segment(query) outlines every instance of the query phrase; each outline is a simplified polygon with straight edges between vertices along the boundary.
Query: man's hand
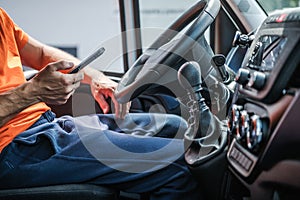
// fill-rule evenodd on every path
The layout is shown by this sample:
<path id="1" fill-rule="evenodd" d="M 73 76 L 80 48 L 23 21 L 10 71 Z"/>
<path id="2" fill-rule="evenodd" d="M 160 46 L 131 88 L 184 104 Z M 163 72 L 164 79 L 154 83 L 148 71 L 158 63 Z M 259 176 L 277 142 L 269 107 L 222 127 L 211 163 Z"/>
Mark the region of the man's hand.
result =
<path id="1" fill-rule="evenodd" d="M 57 62 L 49 64 L 43 69 L 33 78 L 30 80 L 32 87 L 32 95 L 35 95 L 38 99 L 40 101 L 44 102 L 48 104 L 64 104 L 74 92 L 80 85 L 80 81 L 83 80 L 84 76 L 83 72 L 79 72 L 75 74 L 65 74 L 59 71 L 64 70 L 72 68 L 74 64 L 70 62 L 62 61 Z"/>
<path id="2" fill-rule="evenodd" d="M 114 95 L 114 92 L 117 86 L 116 82 L 112 80 L 101 72 L 100 71 L 90 67 L 86 67 L 81 71 L 84 71 L 84 78 L 82 82 L 86 84 L 89 84 L 91 88 L 91 92 L 93 96 L 98 103 L 104 114 L 108 113 L 109 112 L 111 107 L 107 101 L 108 98 L 111 98 L 112 103 L 114 104 L 112 109 L 115 114 L 116 118 L 123 119 L 125 116 L 129 111 L 130 107 L 130 103 L 122 104 L 118 103 Z"/>
<path id="3" fill-rule="evenodd" d="M 114 92 L 117 85 L 117 83 L 115 82 L 103 75 L 102 77 L 97 79 L 92 80 L 91 86 L 91 90 L 93 95 L 95 99 L 98 103 L 102 110 L 105 114 L 109 112 L 110 110 L 110 106 L 107 102 L 107 98 L 109 98 L 110 97 L 114 105 L 114 110 L 116 117 L 120 119 L 124 119 L 125 115 L 129 112 L 130 106 L 130 102 L 126 104 L 122 104 L 118 103 L 114 95 Z"/>

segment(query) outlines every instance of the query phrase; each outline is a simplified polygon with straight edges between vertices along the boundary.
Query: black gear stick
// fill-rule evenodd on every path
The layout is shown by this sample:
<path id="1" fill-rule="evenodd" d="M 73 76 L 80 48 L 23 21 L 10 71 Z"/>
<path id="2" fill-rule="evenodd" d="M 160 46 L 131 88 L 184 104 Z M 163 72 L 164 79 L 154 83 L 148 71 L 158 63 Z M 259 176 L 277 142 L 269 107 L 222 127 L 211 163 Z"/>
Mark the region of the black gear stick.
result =
<path id="1" fill-rule="evenodd" d="M 182 65 L 178 71 L 178 81 L 182 88 L 186 91 L 186 95 L 178 99 L 187 107 L 189 111 L 189 115 L 187 120 L 188 124 L 188 128 L 185 133 L 184 144 L 186 149 L 185 158 L 187 162 L 191 165 L 195 166 L 200 164 L 206 160 L 217 154 L 225 145 L 226 137 L 226 132 L 222 131 L 222 123 L 212 114 L 210 110 L 206 104 L 204 99 L 201 94 L 202 86 L 201 73 L 199 63 L 192 61 L 186 63 Z"/>
<path id="2" fill-rule="evenodd" d="M 181 66 L 178 72 L 178 79 L 181 86 L 186 90 L 190 90 L 192 86 L 192 88 L 196 96 L 197 100 L 200 100 L 199 92 L 200 92 L 202 88 L 201 87 L 202 82 L 201 78 L 201 74 L 200 67 L 197 62 L 192 61 L 191 62 L 187 62 Z"/>
<path id="3" fill-rule="evenodd" d="M 198 63 L 194 61 L 190 61 L 182 65 L 178 71 L 178 80 L 180 85 L 187 91 L 189 99 L 183 98 L 179 99 L 183 102 L 182 103 L 189 106 L 189 105 L 193 104 L 193 108 L 190 109 L 191 110 L 192 109 L 195 116 L 192 116 L 194 121 L 194 123 L 198 123 L 197 125 L 198 127 L 200 123 L 200 127 L 194 130 L 198 129 L 196 137 L 202 137 L 206 135 L 207 131 L 211 118 L 211 114 L 208 107 L 205 102 L 205 99 L 202 97 L 201 92 L 202 88 L 201 84 L 202 84 L 200 67 Z M 189 120 L 188 121 L 189 123 L 193 123 Z M 192 114 L 191 112 L 190 110 L 190 114 Z"/>

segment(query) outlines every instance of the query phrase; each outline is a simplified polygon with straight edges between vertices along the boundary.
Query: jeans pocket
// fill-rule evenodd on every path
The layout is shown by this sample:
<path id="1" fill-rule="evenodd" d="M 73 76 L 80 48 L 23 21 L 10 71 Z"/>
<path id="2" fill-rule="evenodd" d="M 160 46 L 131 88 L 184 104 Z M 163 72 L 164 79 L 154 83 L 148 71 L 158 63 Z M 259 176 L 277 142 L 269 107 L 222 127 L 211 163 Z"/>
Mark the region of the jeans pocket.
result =
<path id="1" fill-rule="evenodd" d="M 45 135 L 42 134 L 37 136 L 36 141 L 33 143 L 26 143 L 26 141 L 15 140 L 14 143 L 15 143 L 14 154 L 24 158 L 22 162 L 23 164 L 28 163 L 40 162 L 48 159 L 53 155 L 55 154 L 55 150 L 53 147 L 52 143 L 49 138 Z"/>

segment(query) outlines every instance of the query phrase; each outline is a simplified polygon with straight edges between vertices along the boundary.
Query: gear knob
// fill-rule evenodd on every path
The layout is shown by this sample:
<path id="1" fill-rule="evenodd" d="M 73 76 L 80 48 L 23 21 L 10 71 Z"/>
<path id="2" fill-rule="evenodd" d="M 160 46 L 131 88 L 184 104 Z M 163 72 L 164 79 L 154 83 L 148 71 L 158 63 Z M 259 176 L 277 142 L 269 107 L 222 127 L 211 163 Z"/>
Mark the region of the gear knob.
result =
<path id="1" fill-rule="evenodd" d="M 190 90 L 191 88 L 196 96 L 197 100 L 199 100 L 200 96 L 196 94 L 198 94 L 200 92 L 201 88 L 201 84 L 202 84 L 200 67 L 198 63 L 194 61 L 190 61 L 183 64 L 178 71 L 178 78 L 179 84 L 186 90 Z"/>

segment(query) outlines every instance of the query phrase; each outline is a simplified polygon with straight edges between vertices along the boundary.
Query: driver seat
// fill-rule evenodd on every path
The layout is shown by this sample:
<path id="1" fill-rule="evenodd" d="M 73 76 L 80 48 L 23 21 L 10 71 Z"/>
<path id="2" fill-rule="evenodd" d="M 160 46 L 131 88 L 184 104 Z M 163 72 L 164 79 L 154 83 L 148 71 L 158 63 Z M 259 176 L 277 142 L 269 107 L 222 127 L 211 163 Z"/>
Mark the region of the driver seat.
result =
<path id="1" fill-rule="evenodd" d="M 114 190 L 110 188 L 99 186 L 88 184 L 67 184 L 63 185 L 59 185 L 47 186 L 27 188 L 9 189 L 0 190 L 0 199 L 3 200 L 62 200 L 114 200 L 118 199 L 119 192 Z"/>

